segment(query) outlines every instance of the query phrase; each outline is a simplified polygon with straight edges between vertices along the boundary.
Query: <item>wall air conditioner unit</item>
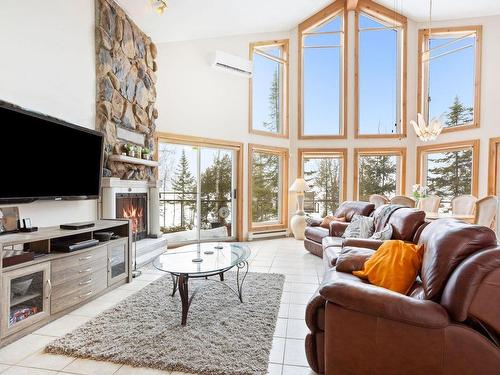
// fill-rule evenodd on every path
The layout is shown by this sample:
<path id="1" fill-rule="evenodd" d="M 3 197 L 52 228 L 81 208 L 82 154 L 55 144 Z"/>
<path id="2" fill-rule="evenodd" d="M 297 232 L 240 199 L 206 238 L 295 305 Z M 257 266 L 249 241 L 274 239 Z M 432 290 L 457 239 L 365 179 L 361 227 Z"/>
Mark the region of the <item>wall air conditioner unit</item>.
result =
<path id="1" fill-rule="evenodd" d="M 252 63 L 250 60 L 246 59 L 220 51 L 215 51 L 214 57 L 212 65 L 214 68 L 230 73 L 245 77 L 250 78 L 252 74 Z"/>
<path id="2" fill-rule="evenodd" d="M 287 234 L 287 230 L 276 230 L 278 231 L 257 232 L 249 232 L 248 235 L 248 241 L 252 241 L 262 239 L 270 238 L 287 237 L 288 233 Z"/>

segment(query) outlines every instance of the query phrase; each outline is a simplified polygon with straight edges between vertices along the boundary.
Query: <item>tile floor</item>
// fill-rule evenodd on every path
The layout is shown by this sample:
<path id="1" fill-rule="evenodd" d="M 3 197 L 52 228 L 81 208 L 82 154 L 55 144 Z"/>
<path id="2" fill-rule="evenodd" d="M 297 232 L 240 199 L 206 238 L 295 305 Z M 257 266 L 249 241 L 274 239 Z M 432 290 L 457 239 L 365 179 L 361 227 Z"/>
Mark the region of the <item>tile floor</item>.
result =
<path id="1" fill-rule="evenodd" d="M 310 375 L 314 374 L 307 365 L 304 349 L 304 340 L 307 330 L 304 320 L 305 307 L 310 297 L 318 286 L 323 272 L 322 260 L 304 250 L 302 241 L 287 238 L 251 242 L 250 271 L 282 273 L 286 276 L 283 295 L 269 361 L 268 374 L 273 375 Z M 91 375 L 186 375 L 181 373 L 167 372 L 144 368 L 135 368 L 111 363 L 80 359 L 43 353 L 43 348 L 48 342 L 69 332 L 163 275 L 159 272 L 147 270 L 139 278 L 112 291 L 65 316 L 48 324 L 31 334 L 5 347 L 0 350 L 0 375 L 47 375 L 68 374 Z"/>

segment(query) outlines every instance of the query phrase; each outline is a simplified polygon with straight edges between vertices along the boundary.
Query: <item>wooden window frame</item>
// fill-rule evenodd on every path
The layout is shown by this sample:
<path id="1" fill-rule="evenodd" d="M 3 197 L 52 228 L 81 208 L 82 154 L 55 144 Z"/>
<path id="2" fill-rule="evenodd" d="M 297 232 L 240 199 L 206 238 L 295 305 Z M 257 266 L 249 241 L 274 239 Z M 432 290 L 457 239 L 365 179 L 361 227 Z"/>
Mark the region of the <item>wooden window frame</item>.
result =
<path id="1" fill-rule="evenodd" d="M 228 149 L 236 151 L 237 154 L 236 159 L 237 174 L 236 179 L 236 211 L 236 238 L 240 241 L 244 241 L 243 230 L 243 176 L 243 149 L 244 145 L 243 143 L 199 137 L 174 134 L 173 133 L 157 132 L 155 136 L 155 144 L 156 150 L 159 150 L 159 142 L 161 141 L 167 143 L 183 145 L 189 145 L 201 147 L 214 147 Z M 158 161 L 158 151 L 155 154 L 155 160 Z M 156 168 L 155 176 L 158 177 L 158 168 Z"/>
<path id="2" fill-rule="evenodd" d="M 355 73 L 354 80 L 354 116 L 355 138 L 403 138 L 407 136 L 407 41 L 408 37 L 407 24 L 407 18 L 400 14 L 383 6 L 368 0 L 358 0 L 355 12 L 355 41 L 354 64 Z M 402 102 L 396 104 L 399 106 L 400 118 L 397 120 L 401 122 L 398 133 L 390 134 L 360 134 L 359 114 L 359 17 L 360 13 L 364 13 L 380 22 L 393 24 L 397 23 L 401 30 L 402 34 L 402 44 L 400 74 L 398 78 L 401 92 L 397 100 Z"/>
<path id="3" fill-rule="evenodd" d="M 261 232 L 275 230 L 288 229 L 288 189 L 289 177 L 289 150 L 286 148 L 253 144 L 248 143 L 248 192 L 247 196 L 248 212 L 248 232 Z M 256 151 L 270 154 L 279 155 L 283 161 L 283 171 L 281 171 L 281 187 L 282 191 L 281 198 L 281 223 L 263 224 L 258 224 L 254 225 L 252 218 L 252 176 L 253 166 L 252 168 L 253 155 Z"/>
<path id="4" fill-rule="evenodd" d="M 470 140 L 437 144 L 421 146 L 417 147 L 417 158 L 416 181 L 423 186 L 426 185 L 424 180 L 427 173 L 424 171 L 425 163 L 423 158 L 430 153 L 437 153 L 449 151 L 455 151 L 472 148 L 473 156 L 473 160 L 472 162 L 473 166 L 472 177 L 471 194 L 478 197 L 479 163 L 480 139 L 476 139 L 474 140 Z"/>
<path id="5" fill-rule="evenodd" d="M 353 195 L 354 199 L 359 200 L 359 157 L 364 156 L 396 156 L 400 157 L 400 172 L 398 177 L 396 178 L 400 180 L 399 189 L 396 189 L 396 195 L 406 195 L 406 176 L 407 149 L 405 147 L 383 148 L 354 148 L 354 159 L 353 164 L 354 168 L 353 172 L 354 176 Z"/>
<path id="6" fill-rule="evenodd" d="M 321 139 L 346 139 L 347 137 L 348 95 L 348 84 L 347 79 L 348 65 L 348 14 L 345 7 L 346 3 L 345 0 L 336 0 L 331 4 L 299 24 L 298 29 L 298 139 L 306 139 L 310 140 Z M 340 98 L 342 101 L 340 107 L 342 111 L 339 121 L 339 135 L 304 135 L 304 120 L 303 116 L 304 112 L 303 100 L 304 96 L 303 87 L 303 40 L 304 34 L 308 31 L 337 16 L 342 14 L 343 35 L 340 39 L 342 51 L 342 64 L 341 69 L 342 77 L 341 81 L 342 85 L 342 94 Z"/>
<path id="7" fill-rule="evenodd" d="M 498 160 L 499 154 L 498 150 L 500 146 L 500 136 L 495 138 L 490 138 L 489 143 L 489 153 L 488 176 L 488 195 L 497 195 L 498 186 L 498 182 L 499 174 L 498 176 L 499 168 L 499 162 Z"/>
<path id="8" fill-rule="evenodd" d="M 431 35 L 452 35 L 455 33 L 463 34 L 465 32 L 476 33 L 476 42 L 475 60 L 474 87 L 474 118 L 472 123 L 465 124 L 449 128 L 444 128 L 442 132 L 445 133 L 466 130 L 480 127 L 481 80 L 481 67 L 482 45 L 482 25 L 473 25 L 469 26 L 432 28 Z M 429 121 L 428 106 L 424 93 L 425 87 L 429 85 L 428 78 L 424 64 L 423 57 L 424 51 L 429 39 L 429 29 L 420 29 L 418 36 L 418 83 L 417 106 L 418 113 L 422 113 L 427 122 Z"/>
<path id="9" fill-rule="evenodd" d="M 347 148 L 298 148 L 298 157 L 297 174 L 299 177 L 303 177 L 303 161 L 304 157 L 311 156 L 313 157 L 316 156 L 319 158 L 324 155 L 339 156 L 342 158 L 342 186 L 341 203 L 347 200 L 347 170 L 348 166 L 347 159 Z"/>
<path id="10" fill-rule="evenodd" d="M 283 53 L 283 58 L 278 58 L 274 56 L 266 54 L 262 52 L 260 54 L 269 59 L 282 64 L 283 70 L 283 74 L 281 108 L 282 129 L 278 134 L 270 131 L 257 130 L 253 128 L 253 75 L 249 80 L 249 118 L 248 127 L 249 133 L 280 138 L 289 138 L 289 39 L 282 39 L 284 40 L 263 41 L 250 43 L 249 59 L 253 62 L 253 57 L 255 50 L 259 47 L 264 47 L 281 46 Z"/>

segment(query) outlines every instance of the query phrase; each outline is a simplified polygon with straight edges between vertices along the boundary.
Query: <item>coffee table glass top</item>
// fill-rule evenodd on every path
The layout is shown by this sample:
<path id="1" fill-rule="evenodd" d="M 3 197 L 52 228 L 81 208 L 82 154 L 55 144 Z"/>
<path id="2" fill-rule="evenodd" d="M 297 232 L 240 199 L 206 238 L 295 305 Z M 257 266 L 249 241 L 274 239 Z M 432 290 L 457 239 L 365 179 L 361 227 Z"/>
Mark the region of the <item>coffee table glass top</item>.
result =
<path id="1" fill-rule="evenodd" d="M 192 275 L 199 274 L 214 274 L 225 271 L 247 260 L 250 254 L 250 248 L 244 244 L 234 243 L 202 243 L 183 246 L 171 252 L 167 252 L 158 256 L 153 262 L 153 266 L 158 269 L 175 275 L 186 274 Z M 193 262 L 197 258 L 201 258 L 202 262 Z M 218 250 L 216 246 L 222 247 Z"/>

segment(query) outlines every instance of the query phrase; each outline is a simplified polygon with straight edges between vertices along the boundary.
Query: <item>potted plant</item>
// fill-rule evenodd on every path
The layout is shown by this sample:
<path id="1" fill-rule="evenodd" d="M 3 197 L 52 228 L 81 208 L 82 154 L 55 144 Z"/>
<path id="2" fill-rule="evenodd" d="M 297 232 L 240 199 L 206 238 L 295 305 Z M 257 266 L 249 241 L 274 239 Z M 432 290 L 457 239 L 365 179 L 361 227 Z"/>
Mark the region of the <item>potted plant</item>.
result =
<path id="1" fill-rule="evenodd" d="M 150 149 L 146 147 L 143 147 L 142 150 L 142 158 L 146 160 L 150 160 L 150 155 L 151 157 L 150 150 Z"/>
<path id="2" fill-rule="evenodd" d="M 129 157 L 135 157 L 135 146 L 131 144 L 125 144 L 124 147 L 124 149 Z"/>
<path id="3" fill-rule="evenodd" d="M 422 198 L 423 198 L 427 197 L 428 189 L 428 188 L 419 184 L 415 184 L 412 188 L 413 192 L 413 196 L 417 203 Z"/>

